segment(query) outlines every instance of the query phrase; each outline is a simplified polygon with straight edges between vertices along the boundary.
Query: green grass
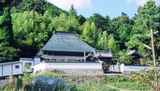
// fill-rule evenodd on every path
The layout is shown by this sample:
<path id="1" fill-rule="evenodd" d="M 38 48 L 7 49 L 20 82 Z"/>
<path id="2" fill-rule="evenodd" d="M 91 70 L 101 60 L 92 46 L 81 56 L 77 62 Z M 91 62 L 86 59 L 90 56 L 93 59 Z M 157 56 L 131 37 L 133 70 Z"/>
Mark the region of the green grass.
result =
<path id="1" fill-rule="evenodd" d="M 77 86 L 77 91 L 120 91 L 120 90 L 113 88 L 110 87 L 105 84 L 101 83 L 103 82 L 97 81 L 87 81 L 89 82 L 82 83 L 78 85 Z"/>
<path id="2" fill-rule="evenodd" d="M 130 80 L 126 77 L 118 76 L 114 77 L 105 77 L 105 83 L 109 85 L 113 86 L 117 88 L 129 90 L 133 91 L 137 90 L 135 91 L 150 91 L 151 87 L 146 84 L 139 83 L 135 81 Z"/>
<path id="3" fill-rule="evenodd" d="M 97 81 L 93 79 L 87 80 L 83 81 L 79 83 L 70 81 L 68 81 L 74 79 L 72 78 L 66 79 L 66 82 L 72 87 L 73 85 L 74 90 L 70 90 L 73 91 L 151 91 L 151 87 L 145 84 L 139 83 L 135 81 L 133 81 L 127 78 L 128 77 L 118 76 L 105 76 L 107 77 L 103 77 L 105 78 Z M 24 86 L 31 83 L 32 79 L 36 77 L 41 75 L 49 77 L 60 77 L 62 76 L 56 73 L 48 72 L 43 72 L 45 73 L 40 73 L 36 75 L 27 74 L 22 77 L 23 85 Z M 3 86 L 3 90 L 0 90 L 1 91 L 11 91 L 11 89 L 15 89 L 15 84 L 10 83 L 4 87 Z M 78 80 L 77 78 L 76 80 Z"/>
<path id="4" fill-rule="evenodd" d="M 151 91 L 151 87 L 145 84 L 139 83 L 135 81 L 133 81 L 127 78 L 128 77 L 118 76 L 106 76 L 108 77 L 104 77 L 106 78 L 99 81 L 92 80 L 88 80 L 82 83 L 78 84 L 76 84 L 76 85 L 78 89 L 78 91 Z"/>

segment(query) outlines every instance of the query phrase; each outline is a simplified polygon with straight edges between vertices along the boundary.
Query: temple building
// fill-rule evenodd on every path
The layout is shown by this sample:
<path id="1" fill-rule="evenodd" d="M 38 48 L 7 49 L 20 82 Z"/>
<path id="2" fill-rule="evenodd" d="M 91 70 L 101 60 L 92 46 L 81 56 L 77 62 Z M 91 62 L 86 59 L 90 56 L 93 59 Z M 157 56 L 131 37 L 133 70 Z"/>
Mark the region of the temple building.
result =
<path id="1" fill-rule="evenodd" d="M 38 55 L 40 57 L 41 61 L 40 63 L 34 66 L 34 73 L 45 70 L 53 71 L 55 70 L 63 73 L 66 75 L 75 75 L 79 76 L 84 75 L 92 76 L 99 75 L 103 75 L 103 69 L 102 64 L 96 57 L 96 49 L 93 48 L 86 43 L 81 40 L 80 39 L 78 34 L 65 32 L 55 32 L 50 39 L 39 52 Z"/>
<path id="2" fill-rule="evenodd" d="M 80 40 L 79 35 L 77 34 L 65 32 L 58 32 L 54 34 L 53 35 L 43 48 L 41 50 L 39 56 L 40 56 L 42 61 L 48 62 L 65 63 L 76 63 L 83 62 L 81 63 L 86 62 L 95 62 L 94 58 L 89 59 L 90 57 L 94 57 L 94 56 L 96 52 L 97 51 L 86 43 Z"/>

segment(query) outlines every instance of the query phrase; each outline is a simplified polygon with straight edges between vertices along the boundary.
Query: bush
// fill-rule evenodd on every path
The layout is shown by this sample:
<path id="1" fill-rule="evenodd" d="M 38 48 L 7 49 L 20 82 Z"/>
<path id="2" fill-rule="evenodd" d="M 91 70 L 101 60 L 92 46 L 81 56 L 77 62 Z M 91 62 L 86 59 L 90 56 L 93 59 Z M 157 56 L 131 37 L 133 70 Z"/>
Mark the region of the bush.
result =
<path id="1" fill-rule="evenodd" d="M 137 73 L 133 73 L 130 78 L 130 79 L 139 83 L 148 85 L 152 87 L 154 91 L 160 91 L 156 89 L 160 89 L 160 73 L 159 69 L 155 68 L 152 68 L 152 69 L 145 71 L 144 71 Z"/>
<path id="2" fill-rule="evenodd" d="M 6 61 L 6 60 L 10 61 L 18 59 L 18 50 L 12 47 L 5 47 L 7 46 L 3 47 L 5 46 L 0 46 L 0 61 Z"/>
<path id="3" fill-rule="evenodd" d="M 31 89 L 27 91 L 39 91 L 40 88 L 41 90 L 42 91 L 44 90 L 47 91 L 45 90 L 50 91 L 70 91 L 70 88 L 68 84 L 67 86 L 67 84 L 63 79 L 55 78 L 51 77 L 53 78 L 49 77 L 40 76 L 35 78 L 34 78 L 31 85 L 30 84 Z"/>
<path id="4" fill-rule="evenodd" d="M 123 76 L 106 76 L 105 79 L 105 83 L 116 82 L 123 82 L 128 81 L 128 78 Z"/>

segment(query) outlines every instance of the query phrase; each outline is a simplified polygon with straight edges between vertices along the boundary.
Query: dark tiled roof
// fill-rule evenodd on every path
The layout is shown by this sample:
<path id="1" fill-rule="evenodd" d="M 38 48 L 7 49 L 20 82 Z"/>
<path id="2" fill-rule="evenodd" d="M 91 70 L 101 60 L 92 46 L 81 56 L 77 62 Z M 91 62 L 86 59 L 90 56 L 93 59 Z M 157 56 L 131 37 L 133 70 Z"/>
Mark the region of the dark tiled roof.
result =
<path id="1" fill-rule="evenodd" d="M 73 33 L 58 32 L 54 34 L 53 35 L 47 43 L 42 49 L 42 51 L 60 51 L 65 52 L 63 51 L 68 52 L 95 52 L 95 49 L 90 46 L 84 42 L 80 40 L 78 35 Z"/>

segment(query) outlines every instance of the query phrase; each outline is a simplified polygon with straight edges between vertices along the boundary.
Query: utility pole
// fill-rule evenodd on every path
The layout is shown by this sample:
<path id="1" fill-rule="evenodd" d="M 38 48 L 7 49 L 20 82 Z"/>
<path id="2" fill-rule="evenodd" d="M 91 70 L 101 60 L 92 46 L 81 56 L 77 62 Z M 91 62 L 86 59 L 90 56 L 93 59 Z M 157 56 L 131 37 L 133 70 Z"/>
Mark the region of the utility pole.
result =
<path id="1" fill-rule="evenodd" d="M 154 41 L 153 30 L 151 28 L 151 40 L 152 52 L 153 64 L 155 68 L 156 66 L 156 61 L 155 52 Z"/>
<path id="2" fill-rule="evenodd" d="M 156 58 L 155 53 L 154 40 L 153 29 L 151 29 L 151 44 L 152 48 L 151 46 L 152 52 L 152 57 L 153 61 L 154 73 L 154 81 L 155 91 L 159 91 L 158 88 L 158 74 L 157 76 L 158 72 L 157 74 L 158 70 L 156 68 L 157 64 L 156 63 Z"/>

